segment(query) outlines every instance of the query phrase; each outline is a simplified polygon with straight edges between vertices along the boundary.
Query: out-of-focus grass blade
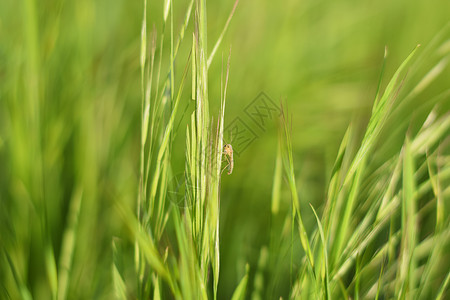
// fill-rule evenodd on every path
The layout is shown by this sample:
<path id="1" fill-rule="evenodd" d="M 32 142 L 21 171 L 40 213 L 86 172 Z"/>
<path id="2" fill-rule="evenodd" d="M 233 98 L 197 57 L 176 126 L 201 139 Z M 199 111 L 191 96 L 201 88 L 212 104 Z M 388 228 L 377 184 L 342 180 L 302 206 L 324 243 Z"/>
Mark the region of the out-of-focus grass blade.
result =
<path id="1" fill-rule="evenodd" d="M 161 300 L 161 296 L 159 280 L 157 276 L 152 276 L 152 280 L 154 288 L 153 299 L 156 300 Z"/>
<path id="2" fill-rule="evenodd" d="M 156 247 L 152 238 L 148 231 L 143 228 L 129 208 L 118 202 L 116 202 L 116 209 L 131 232 L 138 244 L 141 252 L 144 256 L 151 268 L 152 267 L 155 272 L 168 282 L 170 288 L 175 293 L 176 287 L 172 277 Z"/>
<path id="3" fill-rule="evenodd" d="M 229 25 L 234 14 L 236 8 L 238 4 L 239 0 L 236 0 L 232 10 L 222 31 L 211 53 L 208 59 L 207 64 L 208 69 L 217 50 L 220 45 L 223 38 Z"/>
<path id="4" fill-rule="evenodd" d="M 190 234 L 188 234 L 183 221 L 178 210 L 174 209 L 172 213 L 177 241 L 179 250 L 178 268 L 179 278 L 180 276 L 181 293 L 178 298 L 182 297 L 184 299 L 207 299 L 206 291 L 202 282 L 202 276 L 199 267 L 200 265 L 195 254 L 196 250 L 191 238 Z M 191 220 L 186 220 L 189 225 Z"/>
<path id="5" fill-rule="evenodd" d="M 434 144 L 440 141 L 442 137 L 448 135 L 450 128 L 450 113 L 448 113 L 443 116 L 437 120 L 433 122 L 433 124 L 423 129 L 419 133 L 411 143 L 411 152 L 421 154 L 425 154 L 428 148 L 429 148 Z"/>
<path id="6" fill-rule="evenodd" d="M 433 274 L 436 274 L 442 267 L 442 263 L 446 254 L 445 249 L 447 243 L 445 242 L 449 239 L 450 235 L 449 236 L 450 230 L 440 231 L 436 230 L 435 235 L 425 240 L 421 243 L 423 245 L 427 243 L 427 240 L 429 240 L 431 245 L 426 251 L 428 255 L 428 258 L 423 271 L 421 274 L 419 282 L 419 286 L 416 292 L 417 299 L 421 299 L 421 293 L 428 294 L 433 288 L 433 279 L 432 281 Z M 416 248 L 420 249 L 420 245 Z"/>
<path id="7" fill-rule="evenodd" d="M 253 291 L 251 297 L 251 298 L 255 300 L 258 299 L 262 299 L 262 296 L 265 289 L 264 274 L 266 270 L 269 253 L 267 247 L 263 246 L 260 251 L 260 255 L 259 256 L 257 269 L 255 275 L 254 274 Z M 247 272 L 248 274 L 248 270 L 247 268 Z"/>
<path id="8" fill-rule="evenodd" d="M 374 104 L 376 105 L 379 99 L 379 95 L 380 93 L 382 80 L 384 73 L 387 57 L 388 53 L 387 46 L 385 46 L 385 50 L 383 60 L 382 66 L 380 74 L 378 83 L 377 88 Z"/>
<path id="9" fill-rule="evenodd" d="M 447 274 L 447 275 L 439 290 L 438 295 L 437 293 L 436 300 L 444 299 L 443 298 L 444 294 L 446 291 L 446 289 L 448 294 L 448 292 L 447 287 L 450 281 L 450 270 Z"/>
<path id="10" fill-rule="evenodd" d="M 196 98 L 196 76 L 197 72 L 196 67 L 197 62 L 196 61 L 196 52 L 197 54 L 196 47 L 196 42 L 195 33 L 193 33 L 192 36 L 192 63 L 191 61 L 192 69 L 192 76 L 191 81 L 192 79 L 191 96 L 192 100 L 195 100 Z"/>
<path id="11" fill-rule="evenodd" d="M 126 286 L 122 276 L 122 268 L 123 268 L 122 264 L 121 259 L 123 256 L 123 254 L 119 248 L 120 240 L 116 239 L 118 238 L 113 238 L 112 244 L 113 256 L 113 262 L 112 266 L 113 270 L 113 282 L 115 295 L 117 299 L 123 299 L 123 300 L 127 299 L 127 297 Z"/>
<path id="12" fill-rule="evenodd" d="M 398 268 L 397 294 L 400 298 L 404 298 L 409 292 L 415 288 L 415 279 L 414 277 L 416 265 L 414 258 L 414 251 L 416 246 L 417 226 L 416 207 L 414 195 L 415 191 L 414 172 L 414 160 L 411 151 L 411 144 L 409 138 L 407 138 L 404 145 L 403 152 L 403 180 L 402 203 L 402 223 L 401 230 L 402 234 L 401 253 L 399 260 Z"/>
<path id="13" fill-rule="evenodd" d="M 327 244 L 325 238 L 324 232 L 319 218 L 313 206 L 310 203 L 310 206 L 313 212 L 317 222 L 320 236 L 322 243 L 323 247 L 324 267 L 324 276 L 323 280 L 324 290 L 324 299 L 330 299 L 331 296 L 329 286 L 329 281 L 328 260 L 328 255 Z"/>
<path id="14" fill-rule="evenodd" d="M 379 276 L 377 287 L 377 294 L 376 292 L 375 300 L 378 300 L 379 298 L 382 285 L 383 280 L 384 264 L 383 262 L 381 265 L 380 275 Z"/>
<path id="15" fill-rule="evenodd" d="M 278 141 L 277 154 L 276 160 L 275 167 L 273 182 L 272 192 L 271 211 L 273 215 L 274 215 L 278 214 L 280 202 L 280 193 L 282 174 L 282 165 L 281 148 L 280 141 Z"/>
<path id="16" fill-rule="evenodd" d="M 232 296 L 231 300 L 241 300 L 245 299 L 245 297 L 247 285 L 249 274 L 249 266 L 247 263 L 246 268 L 246 273 L 239 283 Z"/>
<path id="17" fill-rule="evenodd" d="M 444 57 L 429 71 L 408 95 L 407 97 L 413 97 L 417 95 L 421 92 L 427 87 L 444 71 L 447 66 L 449 61 L 449 57 Z"/>
<path id="18" fill-rule="evenodd" d="M 77 188 L 71 200 L 70 205 L 68 216 L 68 220 L 65 231 L 63 236 L 62 245 L 59 263 L 58 282 L 58 299 L 66 299 L 67 292 L 68 286 L 70 282 L 70 273 L 72 265 L 73 255 L 77 233 L 79 216 L 82 199 L 83 192 L 81 188 Z"/>
<path id="19" fill-rule="evenodd" d="M 58 280 L 56 264 L 55 259 L 54 251 L 51 244 L 49 242 L 45 247 L 45 258 L 46 270 L 53 298 L 54 299 L 56 299 L 58 293 L 57 288 L 58 290 Z"/>
<path id="20" fill-rule="evenodd" d="M 281 114 L 282 128 L 284 135 L 285 140 L 283 151 L 283 160 L 285 171 L 289 185 L 291 193 L 292 201 L 292 224 L 294 224 L 296 217 L 298 221 L 300 240 L 303 248 L 305 252 L 312 269 L 314 269 L 314 258 L 311 251 L 309 239 L 305 228 L 303 222 L 302 215 L 301 215 L 295 177 L 293 161 L 292 149 L 291 130 L 288 126 L 288 120 L 285 115 L 284 107 L 282 105 Z"/>
<path id="21" fill-rule="evenodd" d="M 362 257 L 360 253 L 358 253 L 356 260 L 356 265 L 355 269 L 354 282 L 355 282 L 354 287 L 354 298 L 355 300 L 359 300 L 360 289 L 361 273 L 361 263 Z"/>
<path id="22" fill-rule="evenodd" d="M 352 139 L 353 131 L 353 127 L 351 123 L 345 133 L 338 151 L 338 154 L 333 167 L 327 193 L 327 201 L 324 210 L 324 225 L 325 235 L 328 241 L 329 236 L 334 238 L 336 230 L 338 230 L 339 218 L 340 206 L 343 206 L 338 204 L 339 200 L 338 196 L 341 184 L 342 177 L 345 174 L 343 169 L 344 160 L 349 159 L 350 154 L 347 150 Z M 336 225 L 332 225 L 336 223 Z"/>
<path id="23" fill-rule="evenodd" d="M 27 287 L 22 280 L 17 272 L 13 262 L 8 252 L 4 251 L 7 260 L 12 274 L 18 290 L 23 300 L 32 300 L 33 298 L 30 292 Z"/>
<path id="24" fill-rule="evenodd" d="M 145 78 L 145 66 L 147 54 L 146 52 L 147 46 L 147 23 L 146 25 L 147 19 L 147 13 L 146 15 L 147 9 L 147 0 L 144 0 L 144 14 L 142 23 L 141 28 L 141 40 L 140 59 L 141 75 L 142 95 L 142 99 L 144 99 L 144 90 L 145 84 L 144 86 Z"/>
<path id="25" fill-rule="evenodd" d="M 151 52 L 150 65 L 148 71 L 149 74 L 147 82 L 144 88 L 145 90 L 145 96 L 143 100 L 143 106 L 142 127 L 141 146 L 142 152 L 145 148 L 146 143 L 149 126 L 150 112 L 150 100 L 152 91 L 153 75 L 154 65 L 154 61 L 156 49 L 156 30 L 154 27 L 152 34 L 152 47 Z M 153 128 L 151 128 L 151 133 L 152 135 Z M 145 80 L 144 76 L 141 80 Z M 151 147 L 149 147 L 149 151 L 151 151 Z M 145 67 L 145 65 L 141 67 Z M 150 153 L 149 156 L 150 158 Z"/>
<path id="26" fill-rule="evenodd" d="M 169 10 L 171 6 L 171 0 L 165 0 L 164 3 L 164 24 L 167 20 L 168 14 L 169 14 Z"/>
<path id="27" fill-rule="evenodd" d="M 429 157 L 427 152 L 427 161 L 428 173 L 430 177 L 430 181 L 432 186 L 433 192 L 436 198 L 436 221 L 435 230 L 438 231 L 443 227 L 444 217 L 444 209 L 442 196 L 440 183 L 438 179 L 439 177 L 435 175 L 434 171 L 433 170 L 432 163 L 430 162 L 431 158 Z M 439 168 L 437 168 L 437 169 L 439 173 Z"/>

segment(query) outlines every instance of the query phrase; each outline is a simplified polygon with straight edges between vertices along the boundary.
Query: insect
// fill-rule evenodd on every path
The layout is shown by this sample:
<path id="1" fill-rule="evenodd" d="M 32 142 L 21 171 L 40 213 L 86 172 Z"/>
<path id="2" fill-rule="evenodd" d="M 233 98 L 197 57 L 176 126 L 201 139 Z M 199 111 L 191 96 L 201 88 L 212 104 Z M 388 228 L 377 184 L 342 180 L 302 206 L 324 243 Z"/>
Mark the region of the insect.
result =
<path id="1" fill-rule="evenodd" d="M 223 153 L 226 158 L 228 163 L 222 171 L 223 172 L 228 166 L 228 170 L 227 174 L 229 175 L 232 173 L 234 165 L 233 153 L 233 149 L 231 145 L 232 144 L 227 144 L 224 146 Z"/>

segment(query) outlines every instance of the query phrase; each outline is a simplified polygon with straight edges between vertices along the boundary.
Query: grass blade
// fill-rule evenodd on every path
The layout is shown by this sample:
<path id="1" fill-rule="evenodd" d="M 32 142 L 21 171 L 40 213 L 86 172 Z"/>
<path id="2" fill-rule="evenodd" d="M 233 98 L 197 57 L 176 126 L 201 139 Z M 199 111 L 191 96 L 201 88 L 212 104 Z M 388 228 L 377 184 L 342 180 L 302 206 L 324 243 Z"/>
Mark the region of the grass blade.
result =
<path id="1" fill-rule="evenodd" d="M 241 300 L 245 299 L 245 297 L 247 285 L 249 274 L 249 267 L 250 266 L 246 265 L 246 273 L 242 279 L 241 280 L 239 284 L 236 288 L 231 298 L 231 300 Z"/>

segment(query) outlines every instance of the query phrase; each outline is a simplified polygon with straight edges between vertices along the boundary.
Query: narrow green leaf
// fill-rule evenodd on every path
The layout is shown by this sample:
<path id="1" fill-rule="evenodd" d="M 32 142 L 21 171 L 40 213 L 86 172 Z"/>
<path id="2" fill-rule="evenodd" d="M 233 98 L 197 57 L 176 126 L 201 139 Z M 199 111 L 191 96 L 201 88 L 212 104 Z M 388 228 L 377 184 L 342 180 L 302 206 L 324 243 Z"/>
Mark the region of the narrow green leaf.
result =
<path id="1" fill-rule="evenodd" d="M 367 156 L 380 132 L 390 112 L 390 109 L 395 99 L 394 90 L 400 75 L 414 55 L 420 45 L 419 44 L 403 62 L 397 70 L 388 84 L 383 95 L 378 102 L 375 102 L 373 108 L 371 117 L 361 146 L 355 157 L 345 178 L 344 185 L 348 185 L 364 157 Z"/>
<path id="2" fill-rule="evenodd" d="M 272 192 L 271 211 L 273 215 L 274 215 L 278 214 L 279 210 L 280 202 L 280 193 L 282 174 L 282 165 L 281 148 L 280 141 L 278 141 L 277 154 L 276 160 L 275 167 L 273 182 Z"/>
<path id="3" fill-rule="evenodd" d="M 328 260 L 328 254 L 327 245 L 321 222 L 317 215 L 316 211 L 315 211 L 313 206 L 310 203 L 310 206 L 313 212 L 317 222 L 320 236 L 322 243 L 323 247 L 323 252 L 325 269 L 323 282 L 324 286 L 324 299 L 330 299 L 331 296 L 329 286 L 329 281 Z"/>
<path id="4" fill-rule="evenodd" d="M 33 298 L 29 290 L 17 272 L 13 262 L 8 252 L 4 251 L 7 260 L 17 288 L 23 300 L 32 300 Z"/>
<path id="5" fill-rule="evenodd" d="M 450 272 L 449 270 L 445 279 L 440 288 L 436 297 L 436 300 L 438 300 L 443 299 L 444 293 L 447 291 L 448 294 L 447 286 L 449 285 L 450 279 Z"/>
<path id="6" fill-rule="evenodd" d="M 246 268 L 246 273 L 236 288 L 232 296 L 231 300 L 241 300 L 245 299 L 246 290 L 248 281 L 249 273 L 249 266 L 247 263 Z"/>
<path id="7" fill-rule="evenodd" d="M 117 299 L 123 299 L 123 300 L 127 299 L 127 297 L 126 286 L 122 276 L 122 267 L 121 257 L 123 257 L 123 254 L 119 248 L 119 244 L 120 242 L 117 238 L 113 238 L 112 244 L 113 256 L 112 272 L 113 278 L 113 283 L 115 295 Z"/>
<path id="8" fill-rule="evenodd" d="M 56 264 L 55 259 L 54 251 L 50 243 L 45 248 L 45 260 L 47 276 L 48 278 L 52 294 L 53 299 L 57 299 L 58 289 L 58 280 Z"/>
<path id="9" fill-rule="evenodd" d="M 70 277 L 72 266 L 73 256 L 75 245 L 78 227 L 78 222 L 83 192 L 81 188 L 77 188 L 74 193 L 70 202 L 70 206 L 68 216 L 68 220 L 65 231 L 63 237 L 60 257 L 58 270 L 58 299 L 66 299 L 68 287 L 70 283 Z"/>
<path id="10" fill-rule="evenodd" d="M 209 68 L 216 52 L 221 43 L 224 36 L 230 23 L 235 11 L 238 4 L 239 0 L 236 0 L 232 10 L 221 33 L 210 55 L 208 59 L 207 66 Z"/>

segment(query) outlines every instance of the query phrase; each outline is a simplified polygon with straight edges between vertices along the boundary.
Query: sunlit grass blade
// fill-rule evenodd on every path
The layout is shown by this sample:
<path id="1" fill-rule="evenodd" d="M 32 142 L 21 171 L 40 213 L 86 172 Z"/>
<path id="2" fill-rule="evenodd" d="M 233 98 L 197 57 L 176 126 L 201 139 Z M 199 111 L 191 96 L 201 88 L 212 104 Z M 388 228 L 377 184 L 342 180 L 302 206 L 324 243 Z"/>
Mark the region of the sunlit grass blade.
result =
<path id="1" fill-rule="evenodd" d="M 334 260 L 333 258 L 332 262 L 333 267 L 337 259 L 339 259 L 342 252 L 342 248 L 347 237 L 348 238 L 351 215 L 353 211 L 355 204 L 357 201 L 362 175 L 365 170 L 365 166 L 364 162 L 362 162 L 356 172 L 352 181 L 349 194 L 345 202 L 344 210 L 342 219 L 338 223 L 338 228 L 336 233 L 335 242 L 332 249 Z"/>

